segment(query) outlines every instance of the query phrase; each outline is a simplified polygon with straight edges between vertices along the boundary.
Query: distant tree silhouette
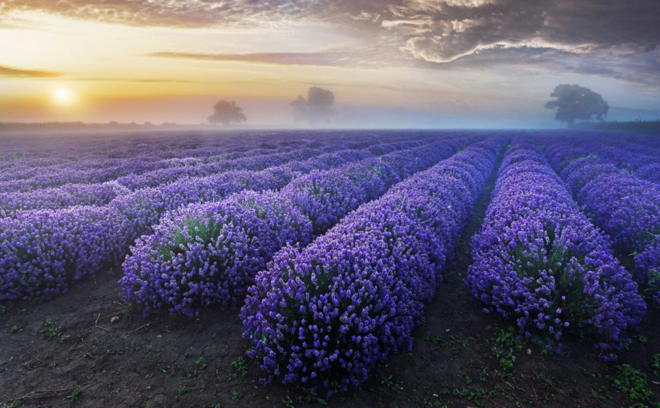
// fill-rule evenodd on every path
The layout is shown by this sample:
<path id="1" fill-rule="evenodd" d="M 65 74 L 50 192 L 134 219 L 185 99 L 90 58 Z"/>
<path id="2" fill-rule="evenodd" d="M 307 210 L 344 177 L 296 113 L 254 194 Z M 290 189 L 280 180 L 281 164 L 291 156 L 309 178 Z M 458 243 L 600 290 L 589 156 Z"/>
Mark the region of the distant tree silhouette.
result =
<path id="1" fill-rule="evenodd" d="M 290 104 L 293 109 L 294 118 L 296 122 L 306 120 L 312 123 L 317 123 L 323 121 L 330 122 L 333 116 L 337 114 L 333 106 L 335 101 L 333 92 L 317 87 L 311 87 L 308 92 L 308 99 L 306 100 L 300 96 Z"/>
<path id="2" fill-rule="evenodd" d="M 557 86 L 550 96 L 557 100 L 547 102 L 544 106 L 548 109 L 552 109 L 557 108 L 556 119 L 562 122 L 568 123 L 569 128 L 573 126 L 576 120 L 591 120 L 594 115 L 599 121 L 604 122 L 603 116 L 607 115 L 609 107 L 600 95 L 586 88 L 576 85 L 561 84 Z"/>
<path id="3" fill-rule="evenodd" d="M 227 126 L 234 122 L 238 123 L 247 121 L 246 116 L 242 112 L 242 108 L 236 106 L 235 101 L 229 102 L 225 100 L 221 100 L 214 105 L 214 114 L 208 117 L 209 123 L 221 123 Z"/>

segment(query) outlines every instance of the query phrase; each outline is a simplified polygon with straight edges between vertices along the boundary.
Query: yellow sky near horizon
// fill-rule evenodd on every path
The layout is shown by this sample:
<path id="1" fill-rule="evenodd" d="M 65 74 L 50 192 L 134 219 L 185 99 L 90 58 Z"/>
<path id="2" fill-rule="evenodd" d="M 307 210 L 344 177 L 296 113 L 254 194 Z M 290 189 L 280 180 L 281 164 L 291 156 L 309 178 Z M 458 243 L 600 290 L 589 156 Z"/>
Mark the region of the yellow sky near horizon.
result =
<path id="1" fill-rule="evenodd" d="M 510 67 L 490 67 L 486 69 L 432 69 L 407 63 L 415 59 L 393 46 L 379 50 L 375 35 L 322 23 L 308 23 L 259 21 L 252 24 L 178 28 L 174 27 L 136 26 L 79 19 L 34 11 L 11 11 L 0 18 L 0 121 L 41 121 L 64 120 L 103 121 L 164 121 L 199 123 L 209 115 L 207 107 L 214 99 L 238 100 L 252 109 L 248 116 L 251 123 L 291 123 L 288 102 L 305 93 L 310 86 L 320 86 L 333 91 L 338 104 L 440 114 L 448 118 L 464 115 L 501 116 L 552 120 L 552 113 L 543 111 L 543 103 L 555 84 L 578 78 L 581 83 L 621 93 L 621 82 L 574 75 L 545 74 L 541 82 L 531 67 L 513 73 Z M 356 65 L 341 58 L 346 53 L 359 55 L 367 64 Z M 371 58 L 369 52 L 384 54 Z"/>
<path id="2" fill-rule="evenodd" d="M 341 47 L 359 46 L 364 39 L 329 27 L 288 24 L 272 24 L 249 28 L 198 28 L 138 27 L 81 20 L 35 12 L 14 13 L 8 20 L 10 27 L 0 27 L 0 42 L 3 56 L 0 65 L 17 70 L 41 71 L 61 76 L 47 77 L 12 76 L 1 78 L 0 102 L 15 104 L 14 113 L 21 106 L 40 106 L 53 117 L 68 119 L 90 117 L 90 107 L 113 100 L 176 98 L 196 96 L 214 96 L 230 98 L 260 98 L 293 100 L 315 84 L 335 90 L 337 103 L 402 108 L 424 111 L 437 108 L 438 103 L 469 108 L 474 102 L 465 97 L 470 75 L 403 67 L 358 68 L 349 66 L 293 65 L 155 57 L 150 55 L 159 52 L 207 54 L 286 53 L 311 53 Z M 70 106 L 58 106 L 53 95 L 64 88 L 75 94 L 77 103 Z"/>

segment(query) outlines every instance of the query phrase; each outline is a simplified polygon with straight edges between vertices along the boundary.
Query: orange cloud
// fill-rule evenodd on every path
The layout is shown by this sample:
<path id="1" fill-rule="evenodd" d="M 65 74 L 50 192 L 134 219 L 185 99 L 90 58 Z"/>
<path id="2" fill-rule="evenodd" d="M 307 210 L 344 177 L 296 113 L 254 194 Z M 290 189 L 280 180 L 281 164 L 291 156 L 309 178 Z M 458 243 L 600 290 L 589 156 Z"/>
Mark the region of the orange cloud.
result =
<path id="1" fill-rule="evenodd" d="M 58 73 L 45 71 L 33 70 L 27 70 L 12 68 L 4 66 L 0 66 L 0 77 L 22 77 L 43 78 L 58 77 L 64 74 Z"/>
<path id="2" fill-rule="evenodd" d="M 158 57 L 188 59 L 192 59 L 208 61 L 223 61 L 246 62 L 282 65 L 301 65 L 324 66 L 344 66 L 355 65 L 346 53 L 334 52 L 291 53 L 264 53 L 230 54 L 226 53 L 220 54 L 213 54 L 170 52 L 158 52 L 149 54 L 149 56 Z"/>

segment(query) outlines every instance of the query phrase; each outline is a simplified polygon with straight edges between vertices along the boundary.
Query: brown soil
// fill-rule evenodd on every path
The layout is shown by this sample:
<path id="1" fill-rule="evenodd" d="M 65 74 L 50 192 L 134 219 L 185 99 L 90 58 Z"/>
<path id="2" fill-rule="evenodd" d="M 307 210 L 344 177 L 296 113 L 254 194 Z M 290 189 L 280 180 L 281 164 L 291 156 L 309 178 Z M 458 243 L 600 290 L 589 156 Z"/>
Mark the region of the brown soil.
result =
<path id="1" fill-rule="evenodd" d="M 121 271 L 88 280 L 65 295 L 37 305 L 19 301 L 0 318 L 0 406 L 51 407 L 256 407 L 315 406 L 320 404 L 302 390 L 277 384 L 267 387 L 260 386 L 258 365 L 244 355 L 249 344 L 241 338 L 242 326 L 237 310 L 222 311 L 216 308 L 205 310 L 197 320 L 158 313 L 145 320 L 139 312 L 120 300 L 117 280 Z M 630 348 L 622 352 L 617 362 L 602 362 L 589 346 L 573 339 L 564 342 L 564 355 L 544 355 L 538 346 L 526 344 L 519 349 L 504 338 L 511 324 L 481 311 L 481 305 L 470 297 L 462 282 L 470 261 L 470 238 L 477 231 L 489 200 L 488 194 L 484 194 L 472 219 L 464 234 L 449 276 L 426 311 L 426 324 L 416 329 L 413 349 L 374 369 L 369 380 L 361 388 L 333 396 L 326 404 L 333 407 L 520 407 L 628 407 L 634 404 L 605 377 L 615 375 L 617 364 L 630 364 L 648 376 L 648 388 L 660 400 L 660 379 L 652 374 L 651 357 L 660 351 L 660 335 L 653 325 L 660 321 L 660 311 L 649 311 Z M 492 347 L 514 352 L 515 359 L 512 370 L 502 369 Z M 244 377 L 241 372 L 239 361 L 246 361 Z"/>

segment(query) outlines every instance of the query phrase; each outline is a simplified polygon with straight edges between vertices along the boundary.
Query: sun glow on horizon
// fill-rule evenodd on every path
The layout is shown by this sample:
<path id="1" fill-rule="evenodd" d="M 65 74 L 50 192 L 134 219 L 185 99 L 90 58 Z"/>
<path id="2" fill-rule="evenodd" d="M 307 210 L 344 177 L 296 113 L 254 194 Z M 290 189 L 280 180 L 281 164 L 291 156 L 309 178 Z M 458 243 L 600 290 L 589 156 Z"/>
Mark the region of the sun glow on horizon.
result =
<path id="1" fill-rule="evenodd" d="M 78 100 L 77 96 L 75 92 L 69 88 L 63 87 L 59 87 L 54 90 L 51 95 L 51 99 L 53 103 L 59 106 L 64 107 L 68 107 L 76 104 L 77 100 Z"/>

